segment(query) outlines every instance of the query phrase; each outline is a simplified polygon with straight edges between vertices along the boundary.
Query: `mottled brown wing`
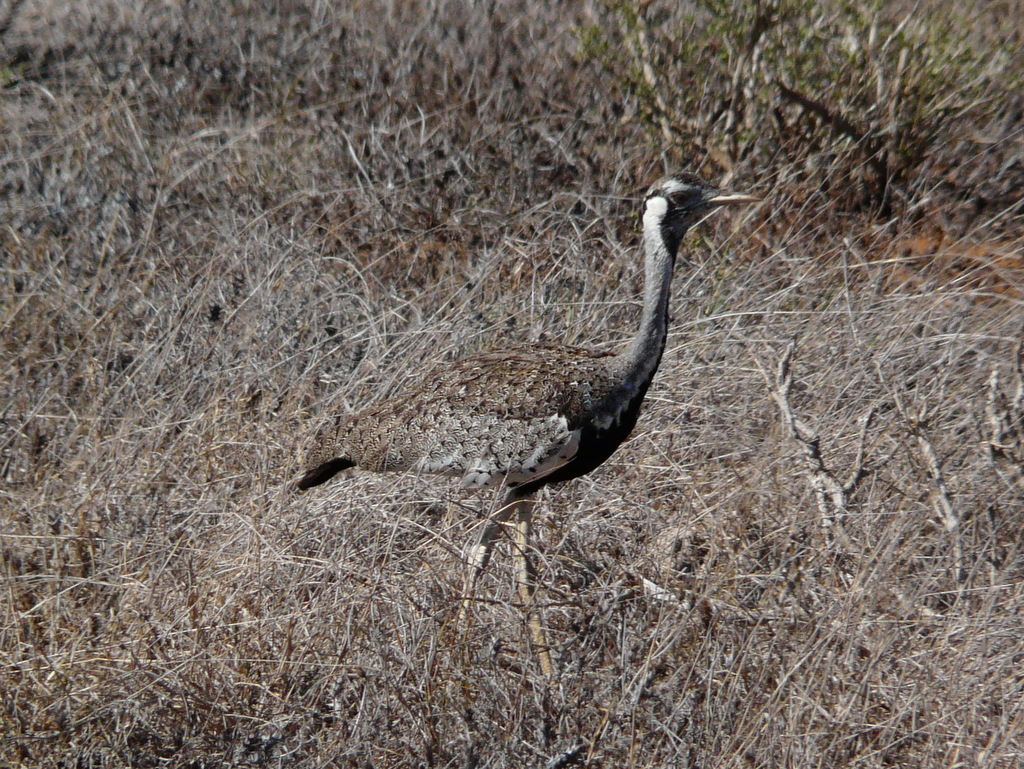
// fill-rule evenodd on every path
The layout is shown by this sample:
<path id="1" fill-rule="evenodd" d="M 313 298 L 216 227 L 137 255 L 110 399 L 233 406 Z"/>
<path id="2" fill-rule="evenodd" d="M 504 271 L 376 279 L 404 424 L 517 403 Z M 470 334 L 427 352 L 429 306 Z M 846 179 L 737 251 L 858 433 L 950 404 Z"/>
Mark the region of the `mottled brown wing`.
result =
<path id="1" fill-rule="evenodd" d="M 614 386 L 608 355 L 575 348 L 525 344 L 505 351 L 483 353 L 439 366 L 400 395 L 333 422 L 316 440 L 307 477 L 321 478 L 315 471 L 340 457 L 347 462 L 374 471 L 410 469 L 461 476 L 466 486 L 488 486 L 507 480 L 514 484 L 542 478 L 573 458 L 579 447 L 579 430 L 591 416 L 593 409 Z"/>
<path id="2" fill-rule="evenodd" d="M 573 430 L 588 419 L 595 403 L 601 400 L 614 386 L 608 364 L 612 354 L 573 347 L 535 344 L 518 346 L 504 350 L 477 354 L 440 367 L 422 380 L 416 389 L 429 390 L 425 398 L 442 397 L 461 404 L 467 413 L 492 414 L 508 419 L 529 420 L 563 416 Z"/>

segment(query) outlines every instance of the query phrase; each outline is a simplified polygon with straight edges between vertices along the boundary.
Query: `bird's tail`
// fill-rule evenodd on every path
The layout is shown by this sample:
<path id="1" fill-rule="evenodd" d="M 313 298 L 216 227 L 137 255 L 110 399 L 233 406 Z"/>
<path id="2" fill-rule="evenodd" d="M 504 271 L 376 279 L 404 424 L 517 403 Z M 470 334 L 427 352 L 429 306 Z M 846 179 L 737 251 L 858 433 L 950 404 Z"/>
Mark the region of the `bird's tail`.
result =
<path id="1" fill-rule="evenodd" d="M 355 461 L 342 457 L 338 457 L 317 464 L 309 468 L 295 484 L 298 490 L 302 491 L 324 483 L 338 473 L 348 468 L 355 466 Z"/>
<path id="2" fill-rule="evenodd" d="M 350 456 L 351 452 L 347 450 L 345 442 L 353 422 L 348 415 L 337 415 L 321 428 L 312 445 L 305 463 L 306 469 L 301 478 L 296 482 L 295 487 L 301 491 L 324 483 L 338 473 L 357 464 Z"/>

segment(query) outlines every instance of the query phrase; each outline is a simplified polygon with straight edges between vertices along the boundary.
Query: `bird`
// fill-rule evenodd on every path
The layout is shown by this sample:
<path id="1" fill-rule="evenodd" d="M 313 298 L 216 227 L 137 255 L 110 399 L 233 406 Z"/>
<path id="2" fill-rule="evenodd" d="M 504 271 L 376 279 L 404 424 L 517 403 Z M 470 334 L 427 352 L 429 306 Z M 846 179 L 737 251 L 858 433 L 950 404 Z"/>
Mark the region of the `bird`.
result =
<path id="1" fill-rule="evenodd" d="M 646 192 L 640 217 L 644 266 L 644 291 L 640 322 L 631 340 L 618 352 L 542 343 L 523 343 L 472 355 L 434 368 L 401 394 L 353 413 L 331 417 L 314 438 L 296 488 L 303 491 L 324 483 L 348 467 L 377 472 L 408 471 L 459 476 L 466 489 L 501 488 L 505 493 L 503 505 L 488 519 L 469 555 L 462 616 L 503 528 L 515 519 L 516 584 L 528 614 L 531 635 L 545 675 L 553 675 L 550 651 L 541 623 L 531 611 L 535 577 L 527 554 L 535 494 L 547 485 L 565 482 L 593 471 L 610 457 L 635 428 L 643 401 L 663 357 L 668 331 L 671 284 L 679 245 L 688 230 L 717 207 L 757 202 L 753 195 L 723 192 L 692 173 L 680 173 L 659 180 Z"/>

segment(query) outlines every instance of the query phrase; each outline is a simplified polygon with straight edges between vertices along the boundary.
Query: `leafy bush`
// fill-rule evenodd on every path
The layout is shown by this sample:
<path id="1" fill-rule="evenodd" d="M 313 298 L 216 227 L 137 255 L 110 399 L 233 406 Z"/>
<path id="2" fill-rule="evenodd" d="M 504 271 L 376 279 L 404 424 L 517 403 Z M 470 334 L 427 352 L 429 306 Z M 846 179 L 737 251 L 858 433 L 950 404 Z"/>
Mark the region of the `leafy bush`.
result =
<path id="1" fill-rule="evenodd" d="M 899 3 L 868 3 L 855 0 L 775 0 L 751 3 L 734 0 L 699 0 L 693 3 L 634 3 L 627 0 L 603 0 L 604 18 L 580 29 L 581 55 L 614 75 L 643 123 L 673 143 L 694 142 L 718 165 L 728 170 L 742 159 L 816 181 L 843 197 L 848 207 L 863 207 L 884 218 L 891 215 L 896 198 L 906 199 L 921 159 L 950 132 L 950 123 L 1020 88 L 1020 78 L 1010 69 L 1011 53 L 985 42 L 983 49 L 949 7 L 903 9 Z"/>

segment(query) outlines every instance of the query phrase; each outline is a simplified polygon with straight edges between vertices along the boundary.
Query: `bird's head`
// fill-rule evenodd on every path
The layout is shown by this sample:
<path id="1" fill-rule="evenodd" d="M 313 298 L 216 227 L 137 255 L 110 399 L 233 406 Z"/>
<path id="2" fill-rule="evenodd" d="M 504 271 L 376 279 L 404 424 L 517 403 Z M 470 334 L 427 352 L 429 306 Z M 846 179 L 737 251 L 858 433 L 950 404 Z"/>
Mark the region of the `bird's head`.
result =
<path id="1" fill-rule="evenodd" d="M 724 193 L 692 174 L 679 174 L 661 180 L 647 191 L 642 213 L 642 227 L 646 233 L 654 229 L 659 232 L 670 253 L 674 255 L 685 232 L 714 208 L 727 205 L 756 202 L 759 198 L 743 194 Z"/>

